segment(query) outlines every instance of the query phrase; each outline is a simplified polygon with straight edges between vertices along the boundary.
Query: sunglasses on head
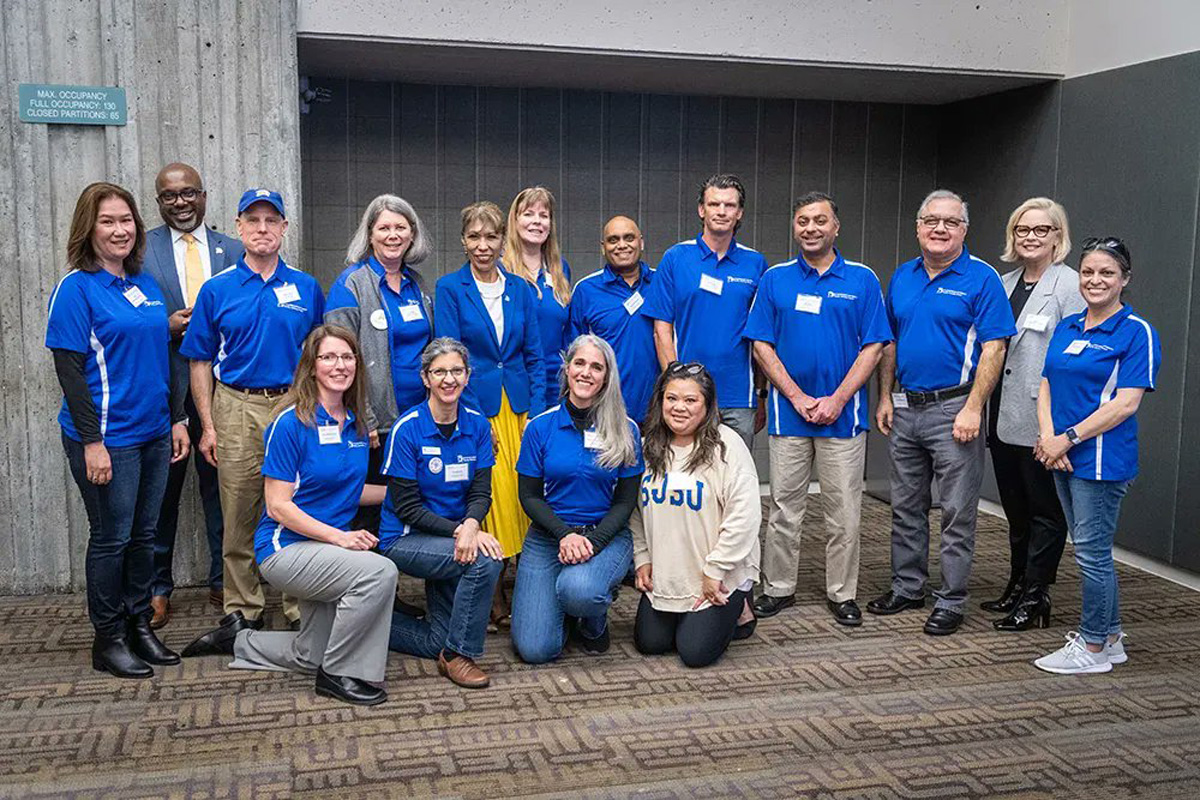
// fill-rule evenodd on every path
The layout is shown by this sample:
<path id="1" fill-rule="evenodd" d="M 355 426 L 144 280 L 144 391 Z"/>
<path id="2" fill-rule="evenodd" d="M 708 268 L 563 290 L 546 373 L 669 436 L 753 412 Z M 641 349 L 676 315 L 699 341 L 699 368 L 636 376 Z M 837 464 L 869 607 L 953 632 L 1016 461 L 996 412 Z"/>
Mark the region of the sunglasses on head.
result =
<path id="1" fill-rule="evenodd" d="M 666 367 L 665 374 L 673 376 L 683 375 L 692 376 L 697 375 L 706 370 L 700 362 L 687 362 L 673 361 Z"/>

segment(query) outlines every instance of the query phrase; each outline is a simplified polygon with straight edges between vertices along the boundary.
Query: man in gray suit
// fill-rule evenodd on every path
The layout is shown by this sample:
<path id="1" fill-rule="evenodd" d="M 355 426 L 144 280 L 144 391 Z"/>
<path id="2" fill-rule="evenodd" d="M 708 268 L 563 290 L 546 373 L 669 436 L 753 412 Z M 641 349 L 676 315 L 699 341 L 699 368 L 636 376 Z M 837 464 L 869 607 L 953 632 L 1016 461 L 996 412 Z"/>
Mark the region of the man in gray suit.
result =
<path id="1" fill-rule="evenodd" d="M 188 324 L 200 285 L 213 275 L 235 264 L 243 251 L 242 243 L 205 226 L 206 195 L 200 175 L 190 164 L 176 163 L 166 165 L 156 177 L 155 190 L 160 214 L 165 224 L 147 232 L 143 269 L 157 281 L 166 300 L 169 314 L 171 369 L 188 382 L 189 362 L 179 355 L 178 348 Z M 154 551 L 151 628 L 160 628 L 170 620 L 169 598 L 173 590 L 172 560 L 178 522 L 179 504 L 187 470 L 187 459 L 171 465 L 160 515 Z M 210 551 L 209 602 L 223 608 L 222 534 L 223 526 L 216 471 L 199 453 L 200 421 L 188 391 L 185 406 L 205 519 L 206 535 Z"/>

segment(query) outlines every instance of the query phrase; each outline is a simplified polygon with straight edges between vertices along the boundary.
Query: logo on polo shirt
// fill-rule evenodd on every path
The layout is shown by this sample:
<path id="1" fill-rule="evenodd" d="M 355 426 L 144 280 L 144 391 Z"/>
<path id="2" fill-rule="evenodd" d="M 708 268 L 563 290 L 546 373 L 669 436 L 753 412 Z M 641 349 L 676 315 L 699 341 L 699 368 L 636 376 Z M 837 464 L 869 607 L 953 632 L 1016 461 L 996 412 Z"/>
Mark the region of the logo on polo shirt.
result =
<path id="1" fill-rule="evenodd" d="M 471 462 L 475 462 L 477 459 L 475 455 L 470 455 L 458 454 L 457 459 L 458 463 Z"/>
<path id="2" fill-rule="evenodd" d="M 307 313 L 308 309 L 299 305 L 291 303 L 281 303 L 277 305 L 280 308 L 285 308 L 299 312 L 303 313 Z"/>
<path id="3" fill-rule="evenodd" d="M 754 279 L 736 276 L 728 276 L 724 279 L 733 283 L 741 283 L 745 284 L 754 285 L 755 281 Z"/>
<path id="4" fill-rule="evenodd" d="M 369 443 L 366 441 L 350 441 L 346 444 L 349 448 L 353 448 L 368 447 Z"/>
<path id="5" fill-rule="evenodd" d="M 443 460 L 439 457 L 434 457 L 429 460 L 428 467 L 431 473 L 438 474 L 443 470 Z"/>
<path id="6" fill-rule="evenodd" d="M 1085 348 L 1091 349 L 1095 349 L 1103 351 L 1112 351 L 1115 349 L 1110 346 L 1089 341 L 1088 342 Z"/>
<path id="7" fill-rule="evenodd" d="M 827 292 L 827 298 L 832 298 L 850 300 L 856 300 L 858 295 L 848 294 L 850 293 L 836 292 L 831 290 Z"/>
<path id="8" fill-rule="evenodd" d="M 942 287 L 938 287 L 936 294 L 945 294 L 960 297 L 968 297 L 968 292 L 950 289 Z"/>

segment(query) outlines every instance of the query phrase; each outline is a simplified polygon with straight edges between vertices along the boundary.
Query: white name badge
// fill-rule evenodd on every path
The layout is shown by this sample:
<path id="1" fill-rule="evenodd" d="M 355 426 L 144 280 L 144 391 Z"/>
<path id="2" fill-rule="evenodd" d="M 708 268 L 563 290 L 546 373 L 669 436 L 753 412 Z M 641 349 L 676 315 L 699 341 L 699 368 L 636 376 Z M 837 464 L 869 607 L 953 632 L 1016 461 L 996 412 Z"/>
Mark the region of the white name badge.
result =
<path id="1" fill-rule="evenodd" d="M 583 439 L 584 447 L 587 449 L 597 450 L 601 448 L 602 444 L 598 432 L 593 430 L 584 431 Z"/>
<path id="2" fill-rule="evenodd" d="M 623 306 L 629 315 L 634 315 L 644 303 L 644 299 L 640 292 L 636 291 L 623 303 Z"/>
<path id="3" fill-rule="evenodd" d="M 699 286 L 701 290 L 717 295 L 721 295 L 723 290 L 723 280 L 702 273 Z"/>
<path id="4" fill-rule="evenodd" d="M 422 446 L 422 455 L 431 456 L 438 456 L 442 453 L 440 447 L 436 446 Z"/>
<path id="5" fill-rule="evenodd" d="M 422 310 L 420 304 L 410 304 L 400 307 L 401 318 L 405 322 L 412 322 L 423 318 Z"/>
<path id="6" fill-rule="evenodd" d="M 908 403 L 907 396 L 904 392 L 893 392 L 891 394 L 893 406 L 895 408 L 903 408 L 905 409 L 909 407 Z"/>
<path id="7" fill-rule="evenodd" d="M 812 314 L 820 314 L 822 301 L 822 297 L 818 295 L 804 294 L 798 294 L 796 299 L 795 310 Z"/>
<path id="8" fill-rule="evenodd" d="M 454 463 L 445 465 L 445 482 L 459 482 L 469 480 L 469 463 Z"/>
<path id="9" fill-rule="evenodd" d="M 387 330 L 388 324 L 386 313 L 381 309 L 377 309 L 372 312 L 369 318 L 369 321 L 373 328 L 380 330 Z"/>
<path id="10" fill-rule="evenodd" d="M 146 302 L 147 298 L 138 286 L 131 286 L 122 293 L 132 306 L 138 307 Z"/>
<path id="11" fill-rule="evenodd" d="M 318 434 L 319 442 L 321 445 L 336 444 L 340 444 L 342 440 L 340 426 L 336 425 L 318 425 Z"/>
<path id="12" fill-rule="evenodd" d="M 1087 340 L 1078 339 L 1073 341 L 1065 348 L 1064 353 L 1070 355 L 1076 355 L 1081 353 L 1086 347 L 1088 343 Z"/>
<path id="13" fill-rule="evenodd" d="M 298 302 L 300 298 L 298 287 L 294 284 L 286 284 L 274 289 L 278 304 L 281 305 L 288 303 Z"/>
<path id="14" fill-rule="evenodd" d="M 1037 314 L 1030 314 L 1025 317 L 1024 324 L 1024 328 L 1038 332 L 1044 332 L 1048 327 L 1050 320 L 1049 315 Z"/>

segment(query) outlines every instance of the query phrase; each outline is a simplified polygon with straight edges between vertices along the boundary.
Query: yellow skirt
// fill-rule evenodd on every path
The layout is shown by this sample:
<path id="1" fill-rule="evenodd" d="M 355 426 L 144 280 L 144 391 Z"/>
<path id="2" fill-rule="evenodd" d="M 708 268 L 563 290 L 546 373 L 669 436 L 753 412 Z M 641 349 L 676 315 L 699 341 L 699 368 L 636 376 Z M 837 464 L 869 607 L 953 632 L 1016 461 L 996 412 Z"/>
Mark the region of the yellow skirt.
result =
<path id="1" fill-rule="evenodd" d="M 497 415 L 489 419 L 497 444 L 495 465 L 492 469 L 492 503 L 490 511 L 484 521 L 483 529 L 498 538 L 506 558 L 520 553 L 530 521 L 520 506 L 518 494 L 516 464 L 520 448 L 521 438 L 527 415 L 514 413 L 502 389 L 501 406 Z"/>

